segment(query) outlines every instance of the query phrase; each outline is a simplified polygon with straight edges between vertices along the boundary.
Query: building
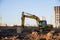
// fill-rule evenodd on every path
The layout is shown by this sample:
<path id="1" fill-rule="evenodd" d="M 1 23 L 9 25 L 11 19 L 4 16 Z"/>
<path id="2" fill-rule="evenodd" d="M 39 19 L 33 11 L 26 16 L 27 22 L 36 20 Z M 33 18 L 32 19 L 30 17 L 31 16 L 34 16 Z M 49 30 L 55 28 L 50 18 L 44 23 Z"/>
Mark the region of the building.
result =
<path id="1" fill-rule="evenodd" d="M 54 7 L 55 17 L 55 27 L 57 27 L 57 29 L 60 25 L 60 6 L 56 6 Z"/>

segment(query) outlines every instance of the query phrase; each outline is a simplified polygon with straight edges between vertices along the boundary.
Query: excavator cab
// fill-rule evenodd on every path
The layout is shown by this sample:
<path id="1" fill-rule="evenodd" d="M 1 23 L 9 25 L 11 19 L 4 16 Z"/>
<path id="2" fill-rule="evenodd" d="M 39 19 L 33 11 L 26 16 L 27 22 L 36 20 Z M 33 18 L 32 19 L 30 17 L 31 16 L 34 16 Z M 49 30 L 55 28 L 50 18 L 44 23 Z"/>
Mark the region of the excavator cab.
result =
<path id="1" fill-rule="evenodd" d="M 42 27 L 42 28 L 47 26 L 47 24 L 46 20 L 42 20 L 38 23 L 40 23 L 40 27 Z"/>

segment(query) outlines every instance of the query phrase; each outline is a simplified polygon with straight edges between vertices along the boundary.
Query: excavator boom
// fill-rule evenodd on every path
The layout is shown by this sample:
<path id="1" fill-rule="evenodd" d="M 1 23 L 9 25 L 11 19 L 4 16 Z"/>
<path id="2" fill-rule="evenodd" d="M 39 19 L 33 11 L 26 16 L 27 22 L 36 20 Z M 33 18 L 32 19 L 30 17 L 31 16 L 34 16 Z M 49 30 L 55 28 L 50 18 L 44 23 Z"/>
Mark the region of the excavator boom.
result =
<path id="1" fill-rule="evenodd" d="M 22 22 L 21 26 L 22 24 L 23 28 L 24 26 L 25 17 L 34 19 L 38 22 L 37 23 L 39 27 L 39 22 L 40 20 L 37 16 L 33 15 L 24 15 L 24 12 L 22 12 L 22 18 L 21 16 Z"/>

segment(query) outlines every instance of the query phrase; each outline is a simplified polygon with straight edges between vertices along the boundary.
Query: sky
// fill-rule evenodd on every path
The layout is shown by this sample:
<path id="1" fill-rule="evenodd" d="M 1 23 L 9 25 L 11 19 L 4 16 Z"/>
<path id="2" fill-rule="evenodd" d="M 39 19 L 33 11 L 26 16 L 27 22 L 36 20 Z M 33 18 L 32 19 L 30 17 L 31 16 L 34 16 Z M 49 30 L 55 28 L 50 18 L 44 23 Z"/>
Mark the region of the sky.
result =
<path id="1" fill-rule="evenodd" d="M 60 5 L 59 1 L 60 2 L 59 0 L 0 0 L 0 17 L 2 16 L 2 21 L 1 21 L 1 17 L 0 20 L 1 22 L 7 24 L 9 25 L 14 24 L 21 24 L 21 15 L 23 10 L 24 12 L 28 13 L 38 16 L 39 18 L 43 16 L 46 18 L 47 22 L 47 23 L 52 24 L 53 22 L 52 18 L 53 19 L 54 19 L 53 15 L 54 17 L 54 6 L 59 6 Z M 31 25 L 29 24 L 33 25 L 31 24 L 36 25 L 36 21 L 34 19 L 26 18 L 25 19 L 25 24 Z"/>

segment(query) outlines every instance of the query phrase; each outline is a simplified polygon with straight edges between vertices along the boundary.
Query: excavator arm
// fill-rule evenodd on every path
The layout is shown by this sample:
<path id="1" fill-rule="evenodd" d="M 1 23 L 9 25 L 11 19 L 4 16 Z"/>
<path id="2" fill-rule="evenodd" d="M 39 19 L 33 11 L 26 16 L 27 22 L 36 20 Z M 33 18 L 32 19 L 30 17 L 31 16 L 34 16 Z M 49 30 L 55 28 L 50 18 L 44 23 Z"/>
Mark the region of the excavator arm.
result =
<path id="1" fill-rule="evenodd" d="M 24 25 L 25 17 L 35 19 L 37 23 L 37 24 L 39 28 L 39 24 L 40 20 L 37 16 L 33 15 L 24 15 L 24 12 L 22 12 L 22 18 L 21 16 L 22 24 L 21 24 L 24 28 Z"/>

